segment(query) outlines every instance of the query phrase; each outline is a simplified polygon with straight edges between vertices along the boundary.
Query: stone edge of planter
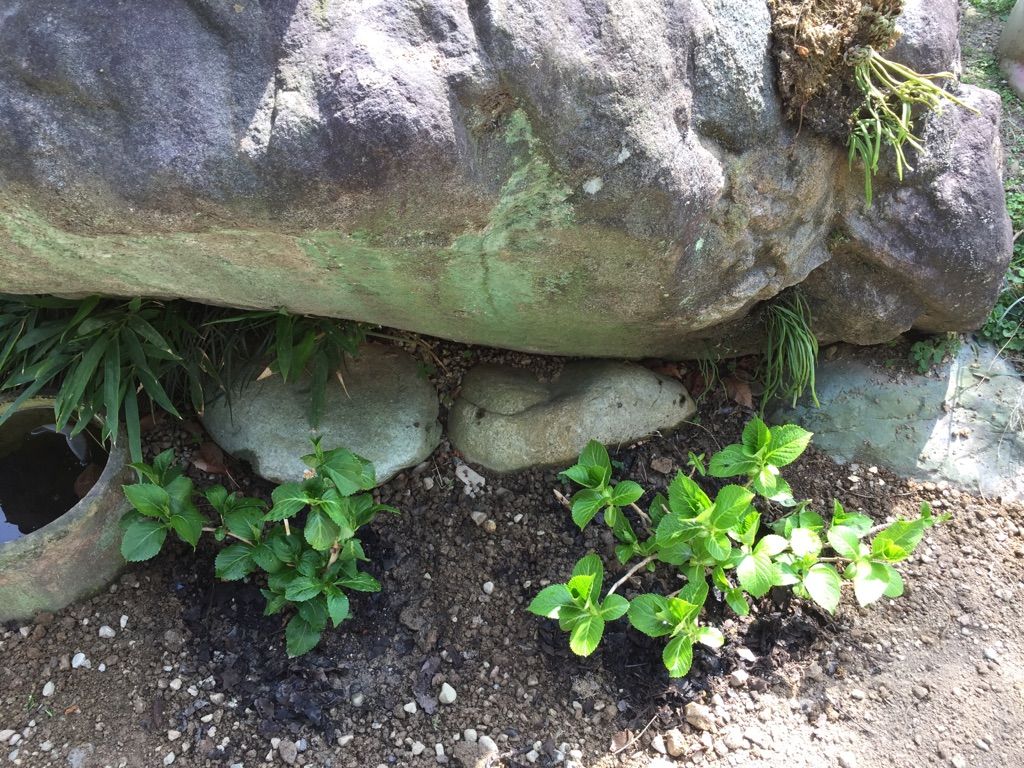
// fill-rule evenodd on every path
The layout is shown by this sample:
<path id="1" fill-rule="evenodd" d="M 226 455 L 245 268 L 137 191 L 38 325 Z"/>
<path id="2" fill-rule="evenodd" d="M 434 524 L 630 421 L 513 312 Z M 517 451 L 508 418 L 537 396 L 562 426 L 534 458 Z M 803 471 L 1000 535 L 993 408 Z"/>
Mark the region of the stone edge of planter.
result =
<path id="1" fill-rule="evenodd" d="M 0 623 L 29 619 L 43 611 L 54 612 L 105 588 L 125 565 L 120 549 L 120 519 L 129 507 L 120 487 L 129 477 L 126 435 L 122 434 L 116 446 L 110 448 L 107 462 L 97 482 L 84 498 L 62 516 L 37 531 L 0 546 Z M 34 398 L 25 402 L 20 408 L 52 406 L 52 399 Z"/>

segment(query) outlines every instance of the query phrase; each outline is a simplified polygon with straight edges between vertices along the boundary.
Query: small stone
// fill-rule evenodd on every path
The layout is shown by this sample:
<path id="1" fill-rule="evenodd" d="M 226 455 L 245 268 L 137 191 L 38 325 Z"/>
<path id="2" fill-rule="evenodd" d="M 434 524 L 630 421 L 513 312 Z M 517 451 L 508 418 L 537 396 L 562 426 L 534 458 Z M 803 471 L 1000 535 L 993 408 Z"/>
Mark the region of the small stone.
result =
<path id="1" fill-rule="evenodd" d="M 11 738 L 15 733 L 15 731 L 11 729 L 0 730 L 0 744 L 4 745 L 8 744 Z"/>
<path id="2" fill-rule="evenodd" d="M 176 754 L 174 752 L 170 752 L 165 755 L 163 759 L 163 763 L 165 766 L 170 765 L 174 763 L 176 758 Z"/>
<path id="3" fill-rule="evenodd" d="M 220 692 L 210 693 L 210 701 L 212 705 L 218 706 L 222 705 L 225 700 L 225 694 Z"/>
<path id="4" fill-rule="evenodd" d="M 426 745 L 419 741 L 414 741 L 410 748 L 411 753 L 413 756 L 417 756 L 423 753 L 426 749 Z"/>
<path id="5" fill-rule="evenodd" d="M 715 722 L 713 713 L 707 706 L 694 702 L 690 702 L 686 705 L 685 712 L 686 721 L 695 728 L 706 731 L 713 731 L 715 728 Z"/>
<path id="6" fill-rule="evenodd" d="M 172 691 L 177 691 L 181 689 L 183 685 L 183 681 L 179 678 L 175 678 L 170 681 L 169 686 Z"/>
<path id="7" fill-rule="evenodd" d="M 175 741 L 181 737 L 181 732 L 177 730 L 172 729 L 167 731 L 167 739 L 170 741 Z"/>
<path id="8" fill-rule="evenodd" d="M 295 743 L 288 739 L 282 739 L 278 746 L 278 752 L 282 760 L 288 765 L 292 765 L 297 761 L 298 751 Z"/>
<path id="9" fill-rule="evenodd" d="M 662 755 L 667 754 L 667 748 L 663 736 L 657 733 L 651 740 L 651 748 L 655 751 Z"/>
<path id="10" fill-rule="evenodd" d="M 52 681 L 48 681 L 43 687 L 42 692 L 42 697 L 49 697 L 53 695 L 55 691 L 55 685 Z"/>
<path id="11" fill-rule="evenodd" d="M 99 637 L 103 639 L 112 639 L 116 637 L 116 633 L 114 629 L 107 625 L 104 625 L 99 628 L 98 633 Z"/>
<path id="12" fill-rule="evenodd" d="M 968 764 L 965 758 L 961 755 L 958 754 L 953 756 L 950 760 L 950 764 L 955 768 L 968 768 Z"/>
<path id="13" fill-rule="evenodd" d="M 855 688 L 851 690 L 849 694 L 851 698 L 859 701 L 865 699 L 866 695 L 864 691 Z"/>
<path id="14" fill-rule="evenodd" d="M 479 511 L 474 511 L 470 513 L 471 520 L 478 526 L 482 526 L 484 522 L 488 519 L 486 513 Z"/>
<path id="15" fill-rule="evenodd" d="M 466 742 L 472 743 L 476 743 L 478 740 L 478 735 L 476 729 L 469 728 L 464 730 L 463 737 Z"/>
<path id="16" fill-rule="evenodd" d="M 119 621 L 120 629 L 124 630 L 127 626 L 129 619 L 128 615 L 121 615 Z"/>
<path id="17" fill-rule="evenodd" d="M 365 702 L 365 695 L 361 692 L 357 692 L 351 696 L 351 702 L 354 707 L 362 707 Z"/>
<path id="18" fill-rule="evenodd" d="M 487 595 L 491 595 L 494 590 L 494 585 L 492 581 L 488 581 L 483 583 L 482 587 L 482 591 Z"/>
<path id="19" fill-rule="evenodd" d="M 403 709 L 406 713 L 411 714 L 416 714 L 417 710 L 417 705 L 415 701 L 411 701 L 403 705 Z"/>
<path id="20" fill-rule="evenodd" d="M 914 696 L 921 700 L 927 699 L 929 695 L 929 691 L 926 687 L 919 685 L 914 685 L 912 691 Z"/>
<path id="21" fill-rule="evenodd" d="M 339 737 L 338 740 L 338 745 L 341 747 L 345 747 L 352 743 L 354 739 L 354 734 L 347 734 Z"/>
<path id="22" fill-rule="evenodd" d="M 496 522 L 492 519 L 487 519 L 481 526 L 486 533 L 491 534 L 496 533 Z"/>
<path id="23" fill-rule="evenodd" d="M 665 457 L 656 457 L 650 461 L 650 465 L 651 469 L 661 474 L 667 475 L 671 474 L 674 467 L 672 459 Z"/>
<path id="24" fill-rule="evenodd" d="M 482 751 L 488 754 L 497 754 L 499 751 L 497 744 L 489 735 L 484 734 L 479 736 L 478 743 Z"/>
<path id="25" fill-rule="evenodd" d="M 664 740 L 667 752 L 671 756 L 676 757 L 684 755 L 686 750 L 686 746 L 684 737 L 681 731 L 677 728 L 673 728 L 664 734 Z"/>
<path id="26" fill-rule="evenodd" d="M 731 687 L 738 688 L 745 686 L 749 678 L 749 673 L 741 669 L 736 669 L 729 675 L 729 683 Z"/>
<path id="27" fill-rule="evenodd" d="M 531 749 L 525 756 L 529 763 L 536 763 L 540 756 L 540 753 L 535 749 Z"/>
<path id="28" fill-rule="evenodd" d="M 449 705 L 455 702 L 457 695 L 456 690 L 446 682 L 443 682 L 438 698 L 438 699 L 441 704 Z"/>
<path id="29" fill-rule="evenodd" d="M 999 658 L 998 654 L 994 648 L 989 647 L 984 650 L 984 657 L 991 661 L 998 662 Z"/>
<path id="30" fill-rule="evenodd" d="M 78 651 L 72 658 L 71 663 L 72 669 L 87 668 L 91 668 L 91 663 L 84 653 Z"/>
<path id="31" fill-rule="evenodd" d="M 838 755 L 838 761 L 841 768 L 858 768 L 858 763 L 854 754 L 848 751 L 844 751 Z"/>

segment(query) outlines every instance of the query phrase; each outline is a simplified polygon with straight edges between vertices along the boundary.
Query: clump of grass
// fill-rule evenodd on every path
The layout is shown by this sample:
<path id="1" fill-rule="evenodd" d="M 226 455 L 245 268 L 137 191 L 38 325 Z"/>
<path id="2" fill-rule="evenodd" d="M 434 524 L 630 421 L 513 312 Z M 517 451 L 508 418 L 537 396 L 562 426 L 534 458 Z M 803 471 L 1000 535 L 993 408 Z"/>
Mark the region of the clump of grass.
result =
<path id="1" fill-rule="evenodd" d="M 946 101 L 977 113 L 977 111 L 938 85 L 936 81 L 953 79 L 953 73 L 920 74 L 906 66 L 887 59 L 869 45 L 850 50 L 848 57 L 854 64 L 855 83 L 864 96 L 864 100 L 850 118 L 851 128 L 847 143 L 851 169 L 855 160 L 860 160 L 864 168 L 866 206 L 871 207 L 873 195 L 873 177 L 877 173 L 882 147 L 890 147 L 895 155 L 897 176 L 902 182 L 904 169 L 913 169 L 906 158 L 905 149 L 906 144 L 921 152 L 924 148 L 921 139 L 913 131 L 914 107 L 921 104 L 927 110 L 939 112 Z"/>
<path id="2" fill-rule="evenodd" d="M 820 406 L 815 389 L 815 373 L 819 349 L 818 341 L 811 327 L 812 317 L 807 301 L 798 293 L 794 292 L 788 296 L 772 302 L 766 310 L 767 347 L 763 358 L 760 377 L 764 386 L 762 407 L 775 397 L 782 397 L 790 400 L 793 406 L 808 389 L 815 406 Z"/>

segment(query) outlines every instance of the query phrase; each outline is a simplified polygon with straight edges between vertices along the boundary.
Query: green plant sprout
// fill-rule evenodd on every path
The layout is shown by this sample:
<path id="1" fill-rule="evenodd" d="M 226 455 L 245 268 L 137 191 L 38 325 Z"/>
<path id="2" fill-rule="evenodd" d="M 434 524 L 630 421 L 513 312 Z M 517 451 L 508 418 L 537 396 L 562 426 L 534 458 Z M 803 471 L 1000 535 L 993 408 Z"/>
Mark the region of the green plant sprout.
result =
<path id="1" fill-rule="evenodd" d="M 122 519 L 121 553 L 128 562 L 149 560 L 160 552 L 170 531 L 195 549 L 203 532 L 212 533 L 216 541 L 227 543 L 215 558 L 215 575 L 224 581 L 236 581 L 260 570 L 266 577 L 266 587 L 260 590 L 267 601 L 265 615 L 274 615 L 288 608 L 292 613 L 284 631 L 288 657 L 300 656 L 318 645 L 329 620 L 336 627 L 351 615 L 347 591 L 378 592 L 381 586 L 374 577 L 358 569 L 358 563 L 368 561 L 356 532 L 382 511 L 397 512 L 393 507 L 375 503 L 369 492 L 376 484 L 373 464 L 342 447 L 325 452 L 314 439 L 314 452 L 302 458 L 310 469 L 302 482 L 284 483 L 273 490 L 270 510 L 261 499 L 230 494 L 219 484 L 200 494 L 175 462 L 172 451 L 161 452 L 150 465 L 140 462 L 132 464 L 140 482 L 123 487 L 132 508 Z M 202 498 L 217 517 L 214 524 L 197 507 Z M 305 512 L 303 528 L 290 522 Z"/>
<path id="2" fill-rule="evenodd" d="M 766 311 L 766 324 L 767 344 L 761 367 L 760 376 L 763 383 L 762 408 L 774 397 L 781 396 L 791 400 L 793 406 L 805 391 L 809 390 L 815 406 L 820 406 L 815 388 L 815 373 L 819 349 L 818 341 L 811 327 L 812 319 L 810 309 L 805 299 L 796 291 L 787 297 L 771 302 Z"/>
<path id="3" fill-rule="evenodd" d="M 903 579 L 893 565 L 907 560 L 930 527 L 939 521 L 925 502 L 916 518 L 877 525 L 865 515 L 848 512 L 835 500 L 829 523 L 805 501 L 796 502 L 779 469 L 794 462 L 807 448 L 812 434 L 795 425 L 769 427 L 757 417 L 745 426 L 741 442 L 727 447 L 710 458 L 708 475 L 719 478 L 743 477 L 742 484 L 725 484 L 712 499 L 695 481 L 680 471 L 668 487 L 667 496 L 656 493 L 645 511 L 637 503 L 645 493 L 635 481 L 612 482 L 612 465 L 605 447 L 593 440 L 562 476 L 582 488 L 569 499 L 555 494 L 571 510 L 572 518 L 582 530 L 601 512 L 617 541 L 615 555 L 621 566 L 636 561 L 603 593 L 604 563 L 592 552 L 577 562 L 567 583 L 546 586 L 527 608 L 536 615 L 557 620 L 575 654 L 586 657 L 598 647 L 607 623 L 625 616 L 635 629 L 651 637 L 667 637 L 662 660 L 671 677 L 685 676 L 691 668 L 695 643 L 718 649 L 725 641 L 722 632 L 699 621 L 712 587 L 734 612 L 744 616 L 752 612 L 750 598 L 762 598 L 774 587 L 789 587 L 798 598 L 810 600 L 831 614 L 838 609 L 843 583 L 850 584 L 861 607 L 904 592 Z M 639 574 L 668 565 L 686 579 L 684 587 L 670 594 L 645 593 L 628 600 L 619 591 Z M 759 495 L 767 514 L 777 505 L 790 511 L 766 524 L 754 501 Z"/>
<path id="4" fill-rule="evenodd" d="M 920 152 L 924 149 L 921 139 L 913 132 L 913 110 L 915 105 L 922 105 L 929 110 L 939 112 L 944 102 L 955 104 L 978 114 L 978 110 L 965 103 L 934 82 L 953 79 L 953 73 L 920 74 L 906 66 L 887 59 L 869 45 L 849 50 L 848 59 L 853 62 L 855 83 L 865 99 L 850 117 L 851 128 L 847 143 L 850 168 L 858 159 L 864 168 L 866 206 L 871 207 L 873 198 L 873 178 L 877 171 L 883 145 L 891 147 L 895 155 L 897 177 L 902 181 L 905 168 L 913 170 L 905 155 L 904 145 L 909 145 Z"/>

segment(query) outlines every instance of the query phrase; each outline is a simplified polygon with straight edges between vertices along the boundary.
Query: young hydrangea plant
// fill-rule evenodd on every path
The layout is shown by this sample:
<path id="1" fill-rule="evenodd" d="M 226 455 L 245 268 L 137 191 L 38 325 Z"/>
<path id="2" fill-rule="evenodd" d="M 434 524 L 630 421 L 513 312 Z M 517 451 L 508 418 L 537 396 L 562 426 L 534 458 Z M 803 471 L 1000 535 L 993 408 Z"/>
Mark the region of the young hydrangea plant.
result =
<path id="1" fill-rule="evenodd" d="M 594 440 L 587 445 L 577 463 L 561 475 L 581 487 L 569 500 L 555 493 L 571 510 L 573 519 L 582 530 L 601 512 L 617 541 L 615 552 L 620 565 L 637 560 L 602 596 L 604 565 L 595 553 L 578 561 L 567 583 L 548 586 L 539 593 L 527 609 L 538 615 L 558 620 L 561 629 L 569 633 L 571 651 L 585 657 L 599 646 L 607 622 L 627 616 L 631 626 L 649 636 L 669 638 L 662 657 L 671 677 L 685 676 L 691 667 L 694 643 L 720 648 L 725 639 L 717 628 L 700 625 L 700 616 L 712 586 L 738 615 L 751 613 L 750 598 L 762 598 L 774 587 L 790 587 L 798 598 L 811 600 L 830 613 L 837 611 L 844 581 L 850 583 L 860 606 L 903 594 L 903 580 L 893 565 L 909 558 L 927 529 L 937 522 L 928 504 L 921 505 L 919 517 L 876 526 L 868 516 L 848 513 L 837 500 L 828 523 L 804 501 L 796 501 L 779 469 L 793 463 L 808 446 L 812 434 L 795 425 L 770 427 L 757 417 L 745 426 L 741 441 L 713 455 L 705 471 L 702 458 L 690 454 L 691 477 L 680 472 L 670 484 L 667 495 L 655 494 L 646 511 L 636 504 L 645 493 L 635 481 L 612 482 L 612 465 L 606 449 Z M 643 570 L 654 571 L 661 565 L 674 568 L 685 577 L 685 586 L 670 595 L 642 594 L 629 601 L 617 591 Z M 741 483 L 724 485 L 712 500 L 691 476 L 705 473 L 716 478 L 741 478 Z M 765 525 L 754 496 L 764 499 L 763 507 L 789 512 Z M 638 537 L 634 522 L 645 534 Z"/>
<path id="2" fill-rule="evenodd" d="M 329 621 L 336 627 L 350 616 L 349 591 L 379 592 L 380 582 L 357 567 L 368 560 L 356 533 L 382 511 L 398 512 L 393 507 L 374 503 L 370 490 L 377 484 L 372 463 L 343 448 L 326 451 L 314 440 L 314 452 L 302 458 L 309 468 L 302 482 L 286 483 L 274 489 L 269 510 L 262 500 L 228 492 L 220 485 L 209 488 L 201 496 L 175 463 L 172 450 L 159 454 L 151 464 L 133 463 L 139 482 L 123 488 L 132 508 L 122 519 L 122 555 L 130 562 L 148 560 L 160 552 L 170 531 L 195 549 L 203 532 L 212 533 L 216 541 L 227 543 L 215 558 L 215 575 L 222 580 L 237 581 L 257 571 L 266 575 L 266 586 L 261 591 L 267 601 L 265 616 L 289 610 L 292 614 L 284 630 L 288 657 L 300 656 L 317 646 Z M 214 525 L 196 506 L 201 497 L 217 517 Z M 305 511 L 304 527 L 291 522 Z"/>

